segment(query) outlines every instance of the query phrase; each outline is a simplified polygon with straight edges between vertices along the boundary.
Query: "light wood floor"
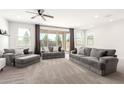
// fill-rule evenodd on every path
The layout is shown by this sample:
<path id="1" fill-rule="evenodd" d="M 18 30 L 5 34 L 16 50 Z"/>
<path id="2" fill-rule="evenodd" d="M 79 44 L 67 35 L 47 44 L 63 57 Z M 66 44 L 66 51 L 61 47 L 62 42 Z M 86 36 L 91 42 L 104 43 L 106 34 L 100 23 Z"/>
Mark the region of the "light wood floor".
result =
<path id="1" fill-rule="evenodd" d="M 121 83 L 119 84 L 124 83 L 124 64 L 120 64 L 124 62 L 120 62 L 118 66 L 118 70 L 117 72 L 110 75 L 106 76 L 103 77 L 96 74 L 68 60 L 63 58 L 58 59 L 42 60 L 41 61 L 41 62 L 34 64 L 25 68 L 6 67 L 4 69 L 1 73 L 0 71 L 0 83 L 3 84 L 23 84 L 23 83 L 28 84 L 38 84 L 36 83 L 43 84 L 103 84 L 110 84 L 115 83 L 113 84 Z"/>

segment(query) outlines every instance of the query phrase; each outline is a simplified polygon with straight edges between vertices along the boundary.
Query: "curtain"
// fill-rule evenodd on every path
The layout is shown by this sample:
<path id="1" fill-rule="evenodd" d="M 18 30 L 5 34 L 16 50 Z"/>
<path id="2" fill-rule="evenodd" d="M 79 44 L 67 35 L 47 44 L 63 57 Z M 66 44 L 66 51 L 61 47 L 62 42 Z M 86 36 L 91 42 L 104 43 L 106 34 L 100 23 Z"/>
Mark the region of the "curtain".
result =
<path id="1" fill-rule="evenodd" d="M 70 29 L 70 52 L 72 49 L 73 51 L 75 47 L 74 46 L 74 28 L 70 28 L 69 31 Z"/>
<path id="2" fill-rule="evenodd" d="M 35 27 L 35 54 L 40 54 L 40 25 L 36 24 Z"/>

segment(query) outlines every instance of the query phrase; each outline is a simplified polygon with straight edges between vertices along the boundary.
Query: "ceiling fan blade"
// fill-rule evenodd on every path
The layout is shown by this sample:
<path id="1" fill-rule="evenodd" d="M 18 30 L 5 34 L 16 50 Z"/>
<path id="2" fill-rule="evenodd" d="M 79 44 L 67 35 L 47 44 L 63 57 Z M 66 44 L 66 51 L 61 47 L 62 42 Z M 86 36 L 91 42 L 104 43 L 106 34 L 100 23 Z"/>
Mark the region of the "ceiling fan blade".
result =
<path id="1" fill-rule="evenodd" d="M 42 14 L 41 17 L 45 22 L 46 20 Z"/>
<path id="2" fill-rule="evenodd" d="M 24 12 L 29 13 L 36 14 L 38 13 L 27 11 Z"/>
<path id="3" fill-rule="evenodd" d="M 44 14 L 42 15 L 50 18 L 54 18 L 55 17 L 48 15 Z"/>
<path id="4" fill-rule="evenodd" d="M 40 15 L 36 15 L 30 18 L 33 19 L 38 16 Z"/>

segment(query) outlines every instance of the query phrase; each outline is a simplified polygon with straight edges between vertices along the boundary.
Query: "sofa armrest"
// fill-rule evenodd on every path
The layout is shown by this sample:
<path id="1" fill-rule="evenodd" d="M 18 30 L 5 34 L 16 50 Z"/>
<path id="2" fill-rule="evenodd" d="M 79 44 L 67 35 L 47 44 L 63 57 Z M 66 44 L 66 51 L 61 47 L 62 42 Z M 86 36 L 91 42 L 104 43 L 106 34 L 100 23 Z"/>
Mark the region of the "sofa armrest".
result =
<path id="1" fill-rule="evenodd" d="M 0 54 L 0 58 L 2 58 L 4 56 Z"/>
<path id="2" fill-rule="evenodd" d="M 15 56 L 15 54 L 11 53 L 6 53 L 2 55 L 4 56 L 2 57 L 6 58 L 6 62 L 8 66 L 9 65 L 13 63 Z"/>
<path id="3" fill-rule="evenodd" d="M 114 72 L 116 72 L 117 69 L 118 59 L 117 57 L 108 56 L 106 57 L 100 57 L 99 61 L 100 61 L 101 66 L 102 65 L 101 71 L 102 69 L 102 75 L 104 75 Z"/>
<path id="4" fill-rule="evenodd" d="M 118 58 L 117 57 L 107 56 L 105 57 L 100 57 L 99 61 L 102 63 L 114 62 L 118 62 Z"/>

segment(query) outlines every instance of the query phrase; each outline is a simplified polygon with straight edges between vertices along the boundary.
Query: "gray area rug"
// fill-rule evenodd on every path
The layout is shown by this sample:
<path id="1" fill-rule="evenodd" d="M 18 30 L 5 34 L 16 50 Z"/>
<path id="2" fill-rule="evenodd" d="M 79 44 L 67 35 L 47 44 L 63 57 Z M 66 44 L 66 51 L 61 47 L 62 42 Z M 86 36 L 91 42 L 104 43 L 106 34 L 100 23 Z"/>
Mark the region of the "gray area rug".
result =
<path id="1" fill-rule="evenodd" d="M 120 83 L 124 83 L 124 71 L 123 67 L 124 65 L 119 65 L 119 68 L 117 72 L 110 75 L 106 76 L 103 77 L 96 74 L 68 60 L 63 58 L 58 59 L 42 60 L 40 61 L 42 62 L 37 63 L 27 67 L 23 68 L 9 67 L 5 67 L 3 71 L 0 72 L 0 83 L 3 84 L 103 84 L 110 84 L 115 83 L 113 84 Z"/>

